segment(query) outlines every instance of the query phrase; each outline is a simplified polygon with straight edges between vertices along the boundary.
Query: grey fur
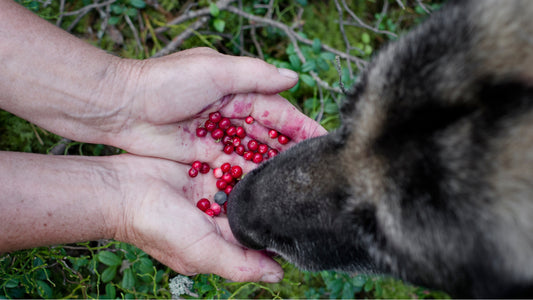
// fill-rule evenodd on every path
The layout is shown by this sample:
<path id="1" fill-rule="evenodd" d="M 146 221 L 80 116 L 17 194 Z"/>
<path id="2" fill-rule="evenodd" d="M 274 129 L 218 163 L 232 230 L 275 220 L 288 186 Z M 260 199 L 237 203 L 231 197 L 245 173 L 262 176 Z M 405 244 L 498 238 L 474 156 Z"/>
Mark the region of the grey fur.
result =
<path id="1" fill-rule="evenodd" d="M 247 247 L 274 251 L 303 269 L 318 270 L 326 269 L 388 273 L 418 284 L 444 290 L 458 297 L 533 297 L 533 1 L 488 1 L 452 1 L 416 29 L 381 51 L 374 59 L 342 106 L 343 126 L 328 135 L 304 141 L 265 163 L 249 174 L 234 189 L 229 199 L 228 214 L 231 228 L 237 239 Z"/>

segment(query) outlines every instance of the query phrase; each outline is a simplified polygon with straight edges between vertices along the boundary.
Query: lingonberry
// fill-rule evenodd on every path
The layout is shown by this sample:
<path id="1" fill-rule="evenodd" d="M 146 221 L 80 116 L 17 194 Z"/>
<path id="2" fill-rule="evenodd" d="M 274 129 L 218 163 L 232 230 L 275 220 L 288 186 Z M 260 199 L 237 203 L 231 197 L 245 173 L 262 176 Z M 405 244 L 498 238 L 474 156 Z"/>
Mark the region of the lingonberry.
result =
<path id="1" fill-rule="evenodd" d="M 229 195 L 233 188 L 231 185 L 229 186 L 227 186 L 224 191 L 225 194 L 228 195 Z"/>
<path id="2" fill-rule="evenodd" d="M 229 163 L 225 163 L 221 165 L 221 170 L 225 173 L 230 171 L 231 169 L 231 165 Z"/>
<path id="3" fill-rule="evenodd" d="M 206 174 L 210 171 L 210 166 L 206 163 L 202 163 L 202 165 L 199 171 L 201 172 L 199 173 Z"/>
<path id="4" fill-rule="evenodd" d="M 236 146 L 235 149 L 235 153 L 237 153 L 237 154 L 242 156 L 243 154 L 244 156 L 245 151 L 245 147 L 242 145 L 238 145 L 240 146 Z"/>
<path id="5" fill-rule="evenodd" d="M 200 210 L 205 211 L 209 208 L 210 208 L 211 205 L 209 200 L 205 198 L 203 198 L 199 200 L 196 205 Z"/>
<path id="6" fill-rule="evenodd" d="M 234 178 L 231 173 L 224 173 L 221 178 L 223 180 L 227 183 L 229 184 L 229 183 L 233 182 Z"/>
<path id="7" fill-rule="evenodd" d="M 224 145 L 231 144 L 232 144 L 233 140 L 230 136 L 226 135 L 224 135 L 223 139 L 222 137 L 222 142 Z"/>
<path id="8" fill-rule="evenodd" d="M 279 154 L 279 152 L 275 149 L 269 149 L 268 153 L 267 153 L 269 158 L 271 158 Z"/>
<path id="9" fill-rule="evenodd" d="M 248 143 L 248 149 L 251 151 L 256 151 L 258 149 L 259 143 L 255 140 L 250 140 Z"/>
<path id="10" fill-rule="evenodd" d="M 254 118 L 251 116 L 249 116 L 245 118 L 245 122 L 248 124 L 252 124 L 254 122 Z"/>
<path id="11" fill-rule="evenodd" d="M 213 211 L 214 215 L 214 216 L 218 216 L 221 212 L 221 206 L 215 202 L 216 203 L 212 203 L 210 209 Z"/>
<path id="12" fill-rule="evenodd" d="M 207 120 L 204 124 L 205 129 L 210 132 L 216 129 L 217 128 L 217 124 L 212 122 L 213 121 Z"/>
<path id="13" fill-rule="evenodd" d="M 262 162 L 263 160 L 263 155 L 259 153 L 255 153 L 252 160 L 253 162 L 258 164 Z"/>
<path id="14" fill-rule="evenodd" d="M 229 202 L 225 202 L 223 206 L 224 210 L 224 212 L 228 213 L 227 212 L 227 203 Z"/>
<path id="15" fill-rule="evenodd" d="M 192 164 L 192 168 L 197 169 L 195 170 L 200 170 L 202 166 L 202 162 L 198 161 L 194 161 Z"/>
<path id="16" fill-rule="evenodd" d="M 289 138 L 283 135 L 279 135 L 278 140 L 279 143 L 284 145 L 288 143 L 289 142 Z"/>
<path id="17" fill-rule="evenodd" d="M 239 166 L 233 166 L 231 169 L 231 176 L 236 179 L 240 178 L 242 176 L 243 172 L 242 168 Z"/>
<path id="18" fill-rule="evenodd" d="M 230 126 L 230 127 L 226 129 L 226 133 L 227 135 L 232 137 L 236 135 L 236 127 L 234 126 Z"/>
<path id="19" fill-rule="evenodd" d="M 218 179 L 216 183 L 216 187 L 220 190 L 224 190 L 226 188 L 227 184 L 227 182 L 222 179 Z"/>
<path id="20" fill-rule="evenodd" d="M 194 168 L 190 168 L 188 172 L 189 176 L 194 178 L 195 177 L 198 175 L 198 170 Z"/>
<path id="21" fill-rule="evenodd" d="M 248 161 L 252 160 L 254 155 L 254 153 L 250 151 L 245 151 L 243 154 L 243 158 Z"/>
<path id="22" fill-rule="evenodd" d="M 211 133 L 212 138 L 216 140 L 222 139 L 224 135 L 224 131 L 222 129 L 218 128 L 214 130 Z"/>
<path id="23" fill-rule="evenodd" d="M 231 125 L 231 122 L 229 118 L 223 117 L 225 118 L 222 118 L 218 124 L 219 128 L 223 130 L 224 130 L 228 129 Z"/>
<path id="24" fill-rule="evenodd" d="M 210 113 L 209 116 L 209 120 L 214 123 L 218 123 L 222 118 L 222 117 L 221 113 L 217 111 L 217 112 Z"/>
<path id="25" fill-rule="evenodd" d="M 205 137 L 207 134 L 207 130 L 205 128 L 201 127 L 200 127 L 196 129 L 196 135 L 199 137 Z"/>
<path id="26" fill-rule="evenodd" d="M 213 173 L 215 178 L 220 179 L 224 173 L 220 167 L 216 167 L 218 168 L 213 169 Z"/>
<path id="27" fill-rule="evenodd" d="M 244 128 L 240 126 L 236 128 L 236 135 L 240 138 L 242 139 L 243 138 L 246 136 L 246 132 Z"/>
<path id="28" fill-rule="evenodd" d="M 270 130 L 269 130 L 268 134 L 271 139 L 274 139 L 278 137 L 278 132 L 276 130 L 272 129 Z"/>
<path id="29" fill-rule="evenodd" d="M 210 216 L 213 217 L 215 216 L 214 211 L 211 209 L 209 208 L 205 210 L 205 213 Z"/>
<path id="30" fill-rule="evenodd" d="M 234 137 L 232 141 L 233 145 L 236 147 L 240 145 L 241 145 L 241 138 L 237 137 Z"/>
<path id="31" fill-rule="evenodd" d="M 223 205 L 227 200 L 227 194 L 228 193 L 224 192 L 229 188 L 227 187 L 226 187 L 225 191 L 220 191 L 216 192 L 214 196 L 214 201 L 220 205 Z M 230 189 L 232 187 L 230 186 L 229 186 Z"/>
<path id="32" fill-rule="evenodd" d="M 229 154 L 233 153 L 234 149 L 234 146 L 230 144 L 226 144 L 224 147 L 223 151 L 227 154 L 229 155 Z"/>
<path id="33" fill-rule="evenodd" d="M 269 149 L 268 145 L 264 144 L 260 144 L 257 149 L 258 153 L 263 154 L 267 153 L 268 149 Z"/>

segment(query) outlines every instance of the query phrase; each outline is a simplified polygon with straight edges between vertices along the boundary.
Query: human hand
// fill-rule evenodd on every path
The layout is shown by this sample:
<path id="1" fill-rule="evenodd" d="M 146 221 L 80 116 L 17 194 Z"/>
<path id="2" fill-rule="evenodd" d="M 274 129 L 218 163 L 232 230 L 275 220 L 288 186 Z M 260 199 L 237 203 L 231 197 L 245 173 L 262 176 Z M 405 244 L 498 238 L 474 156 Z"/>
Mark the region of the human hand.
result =
<path id="1" fill-rule="evenodd" d="M 271 147 L 281 150 L 306 138 L 327 133 L 320 125 L 304 115 L 277 93 L 292 87 L 297 81 L 297 74 L 289 70 L 279 69 L 258 59 L 223 55 L 208 48 L 198 48 L 183 51 L 166 57 L 141 61 L 124 61 L 137 64 L 126 73 L 129 80 L 123 93 L 128 100 L 123 107 L 114 117 L 115 128 L 108 139 L 111 144 L 135 154 L 165 158 L 181 162 L 188 163 L 198 160 L 215 162 L 221 152 L 211 139 L 201 139 L 195 136 L 195 129 L 208 118 L 208 113 L 219 110 L 225 116 L 231 118 L 233 123 L 244 126 L 249 136 L 265 142 L 269 142 Z M 286 145 L 282 145 L 267 138 L 268 128 L 273 128 L 290 137 L 292 142 Z M 249 115 L 253 116 L 256 121 L 253 125 L 244 124 L 244 118 Z M 241 160 L 240 165 L 248 164 Z"/>
<path id="2" fill-rule="evenodd" d="M 283 270 L 276 262 L 261 252 L 242 248 L 237 243 L 232 234 L 225 216 L 210 217 L 196 207 L 195 202 L 203 197 L 212 198 L 216 191 L 214 176 L 202 176 L 192 179 L 186 174 L 189 166 L 166 160 L 128 155 L 114 156 L 123 192 L 122 208 L 117 215 L 116 209 L 110 209 L 115 230 L 115 239 L 136 245 L 156 259 L 183 275 L 191 275 L 199 273 L 213 273 L 234 281 L 254 281 L 277 282 L 283 278 Z"/>

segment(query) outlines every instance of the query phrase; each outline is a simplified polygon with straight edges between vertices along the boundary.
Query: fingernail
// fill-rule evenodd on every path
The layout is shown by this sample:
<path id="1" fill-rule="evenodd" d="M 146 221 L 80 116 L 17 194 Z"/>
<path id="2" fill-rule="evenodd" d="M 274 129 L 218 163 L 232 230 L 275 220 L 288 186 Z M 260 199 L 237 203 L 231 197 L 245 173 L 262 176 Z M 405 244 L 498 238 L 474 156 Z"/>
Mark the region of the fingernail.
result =
<path id="1" fill-rule="evenodd" d="M 289 69 L 283 68 L 278 68 L 278 72 L 282 75 L 289 78 L 293 79 L 297 79 L 298 78 L 298 74 L 295 72 Z"/>
<path id="2" fill-rule="evenodd" d="M 268 283 L 276 283 L 281 281 L 283 277 L 283 275 L 279 273 L 270 273 L 263 275 L 260 280 L 260 281 Z"/>

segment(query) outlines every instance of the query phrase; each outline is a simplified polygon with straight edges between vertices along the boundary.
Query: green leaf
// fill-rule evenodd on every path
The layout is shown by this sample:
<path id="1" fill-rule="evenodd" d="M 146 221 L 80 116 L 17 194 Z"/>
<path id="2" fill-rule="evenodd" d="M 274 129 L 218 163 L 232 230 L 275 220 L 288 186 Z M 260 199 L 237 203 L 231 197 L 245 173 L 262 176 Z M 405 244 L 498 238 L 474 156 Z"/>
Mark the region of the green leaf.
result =
<path id="1" fill-rule="evenodd" d="M 289 56 L 289 60 L 293 69 L 294 70 L 299 71 L 301 67 L 301 62 L 298 56 L 299 55 L 293 54 Z"/>
<path id="2" fill-rule="evenodd" d="M 14 288 L 18 286 L 19 284 L 19 280 L 12 278 L 6 281 L 8 282 L 5 283 L 5 287 L 8 288 Z"/>
<path id="3" fill-rule="evenodd" d="M 105 283 L 112 281 L 115 278 L 117 271 L 118 266 L 111 266 L 107 268 L 102 272 L 101 277 L 102 281 Z"/>
<path id="4" fill-rule="evenodd" d="M 300 85 L 300 81 L 298 81 L 297 84 L 290 89 L 289 88 L 289 92 L 293 93 L 297 91 L 299 89 Z"/>
<path id="5" fill-rule="evenodd" d="M 118 24 L 119 20 L 120 22 L 121 17 L 119 16 L 113 16 L 109 18 L 108 23 L 110 25 L 114 25 Z"/>
<path id="6" fill-rule="evenodd" d="M 213 25 L 215 29 L 219 32 L 223 32 L 225 27 L 225 21 L 217 18 L 217 19 L 214 20 Z"/>
<path id="7" fill-rule="evenodd" d="M 113 284 L 109 283 L 108 283 L 105 288 L 106 294 L 106 298 L 111 299 L 115 299 L 116 297 L 116 290 Z"/>
<path id="8" fill-rule="evenodd" d="M 119 266 L 122 264 L 122 260 L 119 256 L 112 252 L 108 251 L 102 251 L 98 253 L 98 261 L 108 266 Z"/>
<path id="9" fill-rule="evenodd" d="M 112 5 L 111 6 L 111 12 L 118 15 L 122 14 L 124 10 L 124 7 L 122 5 L 114 4 Z"/>
<path id="10" fill-rule="evenodd" d="M 286 52 L 287 55 L 291 55 L 296 53 L 294 47 L 294 45 L 293 44 L 289 44 L 287 47 Z"/>
<path id="11" fill-rule="evenodd" d="M 135 278 L 133 273 L 131 269 L 129 268 L 125 270 L 124 271 L 121 285 L 124 289 L 131 290 L 135 285 Z"/>
<path id="12" fill-rule="evenodd" d="M 313 41 L 312 48 L 314 53 L 319 54 L 321 50 L 321 43 L 320 39 L 316 38 Z"/>
<path id="13" fill-rule="evenodd" d="M 369 44 L 370 42 L 370 36 L 369 34 L 365 32 L 365 33 L 362 34 L 361 39 L 364 42 L 362 43 Z"/>
<path id="14" fill-rule="evenodd" d="M 131 0 L 129 1 L 132 6 L 139 9 L 142 9 L 146 7 L 146 4 L 144 0 Z"/>
<path id="15" fill-rule="evenodd" d="M 138 10 L 135 8 L 129 7 L 131 8 L 127 8 L 125 12 L 129 17 L 136 17 L 138 13 Z"/>
<path id="16" fill-rule="evenodd" d="M 317 60 L 317 67 L 319 71 L 325 71 L 329 70 L 329 65 L 325 60 L 320 57 Z"/>
<path id="17" fill-rule="evenodd" d="M 364 291 L 367 292 L 371 291 L 373 287 L 373 282 L 374 284 L 373 280 L 369 279 L 368 279 L 364 286 Z"/>
<path id="18" fill-rule="evenodd" d="M 141 274 L 151 274 L 153 271 L 153 264 L 152 260 L 147 257 L 141 257 L 139 261 L 139 270 Z"/>
<path id="19" fill-rule="evenodd" d="M 306 84 L 311 87 L 314 87 L 316 84 L 315 80 L 310 75 L 306 74 L 301 74 L 300 77 L 302 81 Z"/>
<path id="20" fill-rule="evenodd" d="M 220 11 L 216 4 L 212 2 L 209 6 L 209 10 L 211 15 L 216 18 L 219 15 Z"/>
<path id="21" fill-rule="evenodd" d="M 334 54 L 330 52 L 321 52 L 319 56 L 325 60 L 329 61 L 333 61 L 335 58 L 335 54 Z"/>
<path id="22" fill-rule="evenodd" d="M 311 59 L 310 59 L 306 61 L 307 62 L 303 64 L 302 68 L 302 72 L 308 72 L 314 70 L 316 70 L 317 65 L 315 60 Z"/>
<path id="23" fill-rule="evenodd" d="M 43 298 L 52 298 L 52 296 L 53 292 L 51 287 L 45 282 L 41 280 L 36 280 L 38 294 Z"/>

